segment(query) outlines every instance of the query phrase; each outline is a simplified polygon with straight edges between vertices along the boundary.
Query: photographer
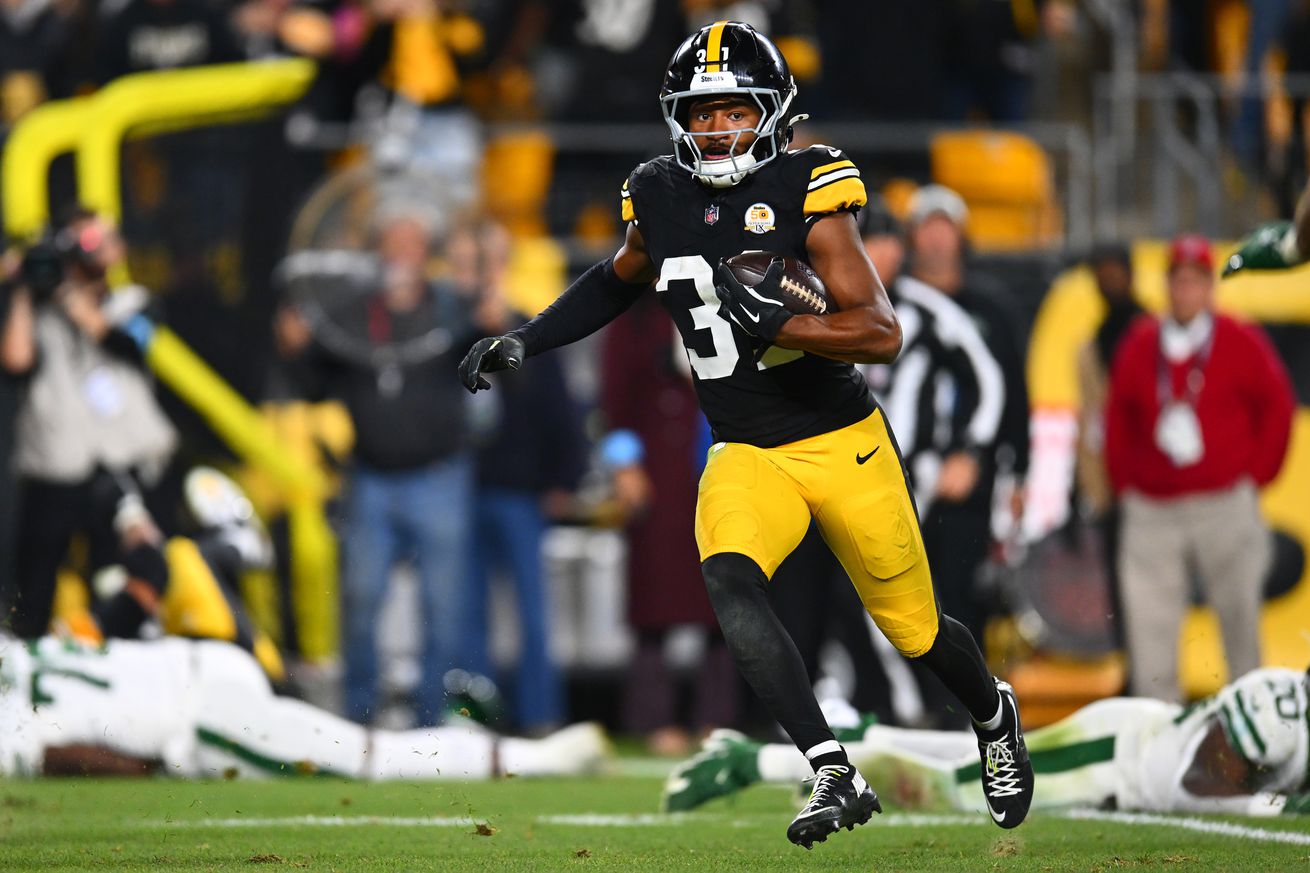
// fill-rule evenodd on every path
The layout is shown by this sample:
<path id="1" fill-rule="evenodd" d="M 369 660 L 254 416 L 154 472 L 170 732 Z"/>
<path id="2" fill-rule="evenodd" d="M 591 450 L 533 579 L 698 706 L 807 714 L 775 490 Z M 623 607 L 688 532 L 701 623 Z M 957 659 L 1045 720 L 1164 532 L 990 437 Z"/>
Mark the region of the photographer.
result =
<path id="1" fill-rule="evenodd" d="M 150 381 L 142 369 L 141 351 L 152 327 L 140 310 L 146 301 L 144 289 L 130 287 L 110 296 L 105 274 L 125 258 L 124 246 L 113 227 L 96 214 L 78 208 L 60 227 L 26 252 L 17 273 L 9 280 L 7 313 L 0 335 L 0 367 L 25 382 L 16 422 L 14 462 L 19 479 L 18 520 L 14 590 L 3 594 L 13 632 L 28 639 L 45 633 L 50 615 L 56 572 L 76 534 L 86 539 L 88 572 L 108 561 L 115 544 L 100 504 L 120 492 L 112 484 L 130 479 L 147 491 L 157 484 L 172 454 L 177 436 L 153 397 Z"/>

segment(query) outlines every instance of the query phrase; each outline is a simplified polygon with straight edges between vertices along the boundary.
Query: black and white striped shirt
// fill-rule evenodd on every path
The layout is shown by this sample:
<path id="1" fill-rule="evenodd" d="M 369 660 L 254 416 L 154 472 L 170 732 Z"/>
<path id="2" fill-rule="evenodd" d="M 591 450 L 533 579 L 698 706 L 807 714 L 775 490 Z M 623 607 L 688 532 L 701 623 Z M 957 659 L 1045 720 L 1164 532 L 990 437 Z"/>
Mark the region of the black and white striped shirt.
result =
<path id="1" fill-rule="evenodd" d="M 901 353 L 894 363 L 861 367 L 893 427 L 909 470 L 920 514 L 926 514 L 934 493 L 943 458 L 958 450 L 987 451 L 995 443 L 1005 404 L 1005 383 L 1003 374 L 969 314 L 943 293 L 911 277 L 902 275 L 887 289 L 904 333 Z"/>

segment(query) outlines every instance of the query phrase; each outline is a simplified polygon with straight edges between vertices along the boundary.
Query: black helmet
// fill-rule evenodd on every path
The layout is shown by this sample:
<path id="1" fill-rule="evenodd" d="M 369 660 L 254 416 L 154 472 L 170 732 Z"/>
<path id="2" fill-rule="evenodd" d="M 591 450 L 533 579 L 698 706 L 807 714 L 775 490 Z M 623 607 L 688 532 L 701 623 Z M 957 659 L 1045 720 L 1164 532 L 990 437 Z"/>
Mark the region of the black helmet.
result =
<path id="1" fill-rule="evenodd" d="M 661 108 L 673 141 L 676 161 L 700 181 L 718 188 L 734 185 L 776 157 L 784 149 L 791 136 L 791 121 L 782 123 L 797 90 L 785 59 L 772 42 L 745 23 L 719 21 L 696 32 L 685 40 L 673 54 L 660 93 Z M 759 125 L 732 133 L 754 132 L 758 138 L 746 153 L 717 160 L 706 160 L 686 128 L 689 103 L 707 95 L 740 94 L 755 102 L 762 112 Z"/>

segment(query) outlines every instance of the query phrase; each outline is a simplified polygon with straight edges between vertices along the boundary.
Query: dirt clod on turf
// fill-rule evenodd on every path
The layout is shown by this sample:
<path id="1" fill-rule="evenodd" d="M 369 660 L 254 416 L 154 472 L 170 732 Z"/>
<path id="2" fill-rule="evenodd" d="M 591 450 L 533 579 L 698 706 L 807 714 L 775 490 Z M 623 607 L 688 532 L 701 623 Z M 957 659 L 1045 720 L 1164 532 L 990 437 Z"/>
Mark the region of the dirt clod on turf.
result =
<path id="1" fill-rule="evenodd" d="M 480 822 L 476 824 L 474 834 L 479 836 L 488 837 L 492 836 L 499 832 L 499 829 L 492 826 L 487 823 Z"/>
<path id="2" fill-rule="evenodd" d="M 592 854 L 591 851 L 585 848 L 575 850 L 574 856 L 578 858 L 590 858 Z"/>
<path id="3" fill-rule="evenodd" d="M 247 859 L 247 863 L 256 864 L 278 864 L 285 863 L 284 859 L 279 855 L 271 853 L 254 855 Z"/>
<path id="4" fill-rule="evenodd" d="M 996 856 L 1014 856 L 1019 854 L 1022 847 L 1021 841 L 1014 837 L 1001 837 L 996 840 L 992 847 L 992 854 Z"/>

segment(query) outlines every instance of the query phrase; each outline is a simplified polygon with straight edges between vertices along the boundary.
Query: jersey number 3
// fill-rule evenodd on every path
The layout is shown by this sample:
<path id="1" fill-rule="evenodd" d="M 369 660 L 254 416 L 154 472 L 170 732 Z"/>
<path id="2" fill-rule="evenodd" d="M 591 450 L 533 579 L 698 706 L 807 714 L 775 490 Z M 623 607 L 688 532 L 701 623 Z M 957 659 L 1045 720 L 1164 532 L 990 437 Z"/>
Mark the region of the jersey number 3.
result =
<path id="1" fill-rule="evenodd" d="M 686 308 L 693 324 L 690 332 L 683 331 L 683 337 L 690 364 L 698 379 L 703 381 L 726 378 L 734 372 L 740 359 L 732 324 L 726 317 L 719 315 L 721 304 L 715 292 L 713 269 L 701 255 L 670 257 L 663 262 L 656 288 L 658 293 L 663 294 L 689 283 L 699 304 Z M 756 365 L 756 370 L 764 370 L 802 358 L 803 352 L 775 347 L 769 348 Z M 687 344 L 692 332 L 699 335 L 708 329 L 713 349 L 712 354 L 702 354 Z M 677 306 L 669 306 L 670 311 L 674 311 Z"/>
<path id="2" fill-rule="evenodd" d="M 679 284 L 690 282 L 701 304 L 687 308 L 695 331 L 708 330 L 713 346 L 712 354 L 704 355 L 687 345 L 688 359 L 698 379 L 707 380 L 725 378 L 733 373 L 739 361 L 739 354 L 734 337 L 732 324 L 719 314 L 721 303 L 715 292 L 713 269 L 701 255 L 668 258 L 664 260 L 656 289 L 662 295 Z"/>

